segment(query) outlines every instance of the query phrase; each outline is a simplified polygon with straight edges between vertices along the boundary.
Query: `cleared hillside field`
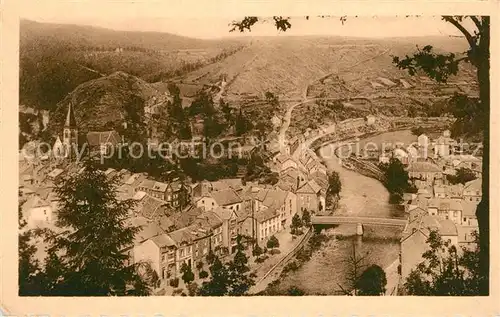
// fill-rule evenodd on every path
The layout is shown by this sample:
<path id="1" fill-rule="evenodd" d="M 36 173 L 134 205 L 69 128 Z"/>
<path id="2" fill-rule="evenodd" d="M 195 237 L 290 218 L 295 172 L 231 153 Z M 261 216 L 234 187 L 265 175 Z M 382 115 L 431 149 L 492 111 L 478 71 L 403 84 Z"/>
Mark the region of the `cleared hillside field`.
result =
<path id="1" fill-rule="evenodd" d="M 436 38 L 394 39 L 387 40 L 381 39 L 366 39 L 331 37 L 289 37 L 253 38 L 251 42 L 242 50 L 218 63 L 212 64 L 197 70 L 185 77 L 187 81 L 197 81 L 205 83 L 213 83 L 218 81 L 222 76 L 226 75 L 228 85 L 226 90 L 229 99 L 252 95 L 262 97 L 267 90 L 279 95 L 282 98 L 304 98 L 308 85 L 332 74 L 342 74 L 344 80 L 349 83 L 358 82 L 360 87 L 372 84 L 365 79 L 372 77 L 383 77 L 402 76 L 403 72 L 396 69 L 392 63 L 391 54 L 400 56 L 415 51 L 416 45 L 435 44 L 439 50 L 446 51 L 460 52 L 465 50 L 461 39 Z"/>

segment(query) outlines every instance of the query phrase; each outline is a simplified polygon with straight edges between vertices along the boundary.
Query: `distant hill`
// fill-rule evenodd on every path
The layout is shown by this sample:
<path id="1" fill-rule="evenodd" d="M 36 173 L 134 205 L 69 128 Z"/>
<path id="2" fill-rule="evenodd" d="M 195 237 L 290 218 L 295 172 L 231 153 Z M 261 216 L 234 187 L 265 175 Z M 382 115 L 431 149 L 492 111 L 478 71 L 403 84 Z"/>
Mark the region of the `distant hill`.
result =
<path id="1" fill-rule="evenodd" d="M 238 40 L 218 41 L 195 39 L 166 33 L 152 32 L 136 32 L 116 31 L 97 27 L 73 25 L 39 23 L 22 19 L 20 26 L 20 103 L 32 107 L 51 110 L 65 95 L 84 82 L 120 71 L 137 76 L 149 82 L 153 82 L 181 75 L 209 63 L 217 61 L 238 50 L 243 42 Z"/>
<path id="2" fill-rule="evenodd" d="M 88 81 L 80 85 L 57 104 L 56 110 L 52 113 L 49 124 L 49 131 L 54 134 L 58 134 L 62 129 L 69 104 L 72 103 L 75 112 L 75 116 L 80 132 L 84 134 L 89 131 L 100 131 L 112 129 L 121 130 L 125 121 L 130 122 L 141 124 L 144 118 L 144 104 L 154 96 L 158 92 L 146 82 L 134 76 L 121 72 L 116 72 L 111 75 Z M 143 133 L 146 131 L 139 131 Z"/>
<path id="3" fill-rule="evenodd" d="M 209 83 L 215 83 L 222 75 L 226 75 L 228 83 L 226 90 L 228 99 L 237 99 L 243 96 L 254 95 L 262 97 L 267 90 L 277 94 L 281 97 L 302 98 L 307 85 L 320 78 L 329 74 L 343 73 L 348 81 L 357 81 L 359 72 L 382 75 L 395 74 L 399 76 L 405 74 L 393 65 L 391 55 L 399 56 L 413 53 L 416 49 L 416 45 L 422 46 L 433 43 L 438 50 L 452 52 L 462 52 L 466 50 L 466 44 L 463 39 L 442 37 L 418 38 L 374 39 L 331 37 L 307 37 L 260 37 L 252 39 L 251 43 L 242 50 L 220 62 L 209 65 L 192 72 L 187 76 L 186 81 Z M 354 69 L 350 68 L 359 65 Z"/>

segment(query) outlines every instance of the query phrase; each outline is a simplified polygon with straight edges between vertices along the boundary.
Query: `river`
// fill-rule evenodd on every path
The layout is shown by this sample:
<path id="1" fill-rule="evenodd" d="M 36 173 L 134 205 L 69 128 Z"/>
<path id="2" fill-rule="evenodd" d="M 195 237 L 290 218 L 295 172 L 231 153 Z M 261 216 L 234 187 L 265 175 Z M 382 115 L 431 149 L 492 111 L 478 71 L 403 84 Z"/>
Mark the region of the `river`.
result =
<path id="1" fill-rule="evenodd" d="M 398 228 L 378 227 L 365 226 L 363 238 L 354 236 L 355 225 L 342 225 L 328 231 L 344 236 L 344 238 L 333 238 L 328 241 L 325 246 L 314 254 L 310 261 L 306 262 L 298 271 L 291 273 L 281 281 L 280 288 L 285 290 L 292 286 L 296 286 L 303 290 L 309 295 L 331 295 L 340 290 L 339 284 L 343 287 L 347 286 L 346 275 L 346 260 L 352 252 L 354 243 L 359 255 L 366 256 L 364 264 L 368 265 L 377 264 L 384 269 L 395 262 L 399 255 L 399 240 L 402 229 Z M 389 194 L 385 187 L 378 181 L 342 167 L 339 161 L 332 152 L 334 148 L 327 146 L 319 150 L 318 154 L 324 161 L 329 170 L 337 171 L 341 179 L 342 187 L 339 209 L 336 213 L 348 215 L 382 217 L 391 217 L 395 218 L 404 217 L 404 212 L 395 206 L 388 203 Z M 402 131 L 398 133 L 390 132 L 367 138 L 360 142 L 376 142 L 382 140 L 400 140 L 397 135 L 402 138 L 401 142 L 416 141 L 416 137 L 409 136 L 409 131 Z"/>

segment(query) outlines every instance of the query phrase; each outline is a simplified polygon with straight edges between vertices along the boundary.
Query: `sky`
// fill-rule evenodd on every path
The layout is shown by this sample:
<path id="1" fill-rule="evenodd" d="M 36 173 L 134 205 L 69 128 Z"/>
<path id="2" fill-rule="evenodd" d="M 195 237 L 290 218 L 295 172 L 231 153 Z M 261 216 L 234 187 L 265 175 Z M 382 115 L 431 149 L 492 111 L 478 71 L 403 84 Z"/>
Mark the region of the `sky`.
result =
<path id="1" fill-rule="evenodd" d="M 338 17 L 322 18 L 312 15 L 308 21 L 302 16 L 292 16 L 292 28 L 285 33 L 277 31 L 272 22 L 259 24 L 254 26 L 251 33 L 229 32 L 229 22 L 243 18 L 237 15 L 231 15 L 232 11 L 225 6 L 223 10 L 218 11 L 216 6 L 208 6 L 205 11 L 194 3 L 189 6 L 193 10 L 185 10 L 187 1 L 183 6 L 158 6 L 158 2 L 144 0 L 130 3 L 109 0 L 101 1 L 98 6 L 90 1 L 73 1 L 63 2 L 55 0 L 47 0 L 42 2 L 29 0 L 21 0 L 23 10 L 19 10 L 21 18 L 42 22 L 89 25 L 103 27 L 117 30 L 136 31 L 153 31 L 166 32 L 185 36 L 208 39 L 213 38 L 241 36 L 268 36 L 323 35 L 369 37 L 443 36 L 454 35 L 460 35 L 454 27 L 442 21 L 439 16 L 408 17 L 382 16 L 375 16 L 349 17 L 343 26 Z M 178 0 L 174 3 L 182 3 L 182 0 Z"/>

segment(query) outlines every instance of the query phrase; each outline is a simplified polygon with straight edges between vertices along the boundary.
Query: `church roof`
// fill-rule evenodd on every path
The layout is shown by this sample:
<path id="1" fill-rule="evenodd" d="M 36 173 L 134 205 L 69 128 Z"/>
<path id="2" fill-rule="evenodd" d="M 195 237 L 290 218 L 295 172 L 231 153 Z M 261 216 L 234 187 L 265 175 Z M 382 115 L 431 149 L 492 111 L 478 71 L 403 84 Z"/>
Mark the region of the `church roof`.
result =
<path id="1" fill-rule="evenodd" d="M 68 108 L 68 110 L 65 123 L 65 127 L 76 127 L 76 120 L 74 114 L 72 103 L 70 101 Z"/>
<path id="2" fill-rule="evenodd" d="M 98 132 L 94 131 L 91 131 L 87 133 L 87 141 L 90 147 L 91 146 L 97 146 L 109 144 L 115 146 L 121 142 L 121 138 L 119 134 L 114 130 L 110 130 L 112 131 L 102 131 Z"/>

